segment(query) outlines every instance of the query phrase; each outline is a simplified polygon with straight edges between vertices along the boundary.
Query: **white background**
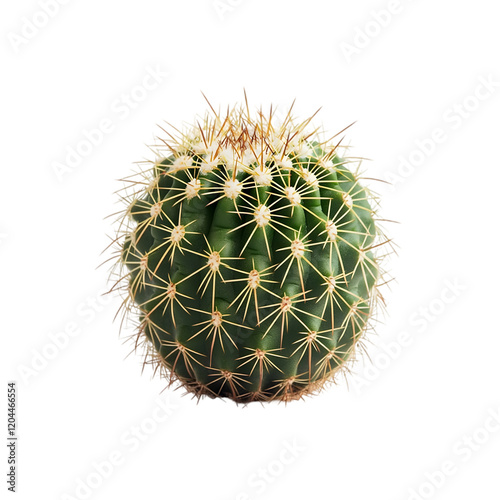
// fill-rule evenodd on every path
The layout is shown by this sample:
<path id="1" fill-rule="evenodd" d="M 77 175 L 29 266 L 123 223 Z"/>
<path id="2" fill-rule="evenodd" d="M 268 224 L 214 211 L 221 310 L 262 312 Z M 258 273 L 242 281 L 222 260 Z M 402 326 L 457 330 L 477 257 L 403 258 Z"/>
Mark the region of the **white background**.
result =
<path id="1" fill-rule="evenodd" d="M 18 381 L 18 499 L 116 498 L 235 499 L 315 498 L 389 500 L 499 498 L 500 427 L 498 295 L 498 215 L 500 85 L 498 13 L 492 0 L 336 1 L 255 0 L 189 1 L 48 1 L 45 15 L 41 0 L 2 3 L 0 18 L 2 175 L 0 196 L 2 361 L 3 379 Z M 295 115 L 305 118 L 322 106 L 317 122 L 333 133 L 356 121 L 346 134 L 354 155 L 366 157 L 366 176 L 393 180 L 394 186 L 368 181 L 381 197 L 381 216 L 399 221 L 385 227 L 398 246 L 398 256 L 387 264 L 395 280 L 385 291 L 388 311 L 366 346 L 371 362 L 366 356 L 354 366 L 354 375 L 314 397 L 289 404 L 237 406 L 231 402 L 192 399 L 166 387 L 147 369 L 141 374 L 142 357 L 132 352 L 113 317 L 120 302 L 99 296 L 107 286 L 107 266 L 96 268 L 108 255 L 100 255 L 114 230 L 106 216 L 116 210 L 118 179 L 132 173 L 135 161 L 152 157 L 148 149 L 164 120 L 178 126 L 207 109 L 201 90 L 218 106 L 241 102 L 245 88 L 254 107 L 274 103 L 284 109 L 297 97 Z M 54 168 L 104 121 L 108 128 L 86 157 L 63 173 Z M 148 72 L 156 71 L 157 83 L 145 91 L 140 88 Z M 2 391 L 2 425 L 6 425 L 6 386 Z M 2 471 L 6 472 L 7 448 L 2 446 Z M 127 94 L 140 98 L 126 104 Z M 162 405 L 171 405 L 167 418 Z"/>

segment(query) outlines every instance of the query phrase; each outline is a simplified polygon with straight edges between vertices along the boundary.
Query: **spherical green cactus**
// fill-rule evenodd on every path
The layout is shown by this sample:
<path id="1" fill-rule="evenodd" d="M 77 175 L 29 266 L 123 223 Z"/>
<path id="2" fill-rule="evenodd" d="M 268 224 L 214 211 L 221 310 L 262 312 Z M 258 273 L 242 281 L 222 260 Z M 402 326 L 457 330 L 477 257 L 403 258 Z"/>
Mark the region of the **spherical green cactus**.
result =
<path id="1" fill-rule="evenodd" d="M 127 180 L 140 188 L 125 198 L 127 206 L 119 228 L 119 284 L 126 283 L 125 311 L 135 314 L 139 322 L 135 341 L 147 347 L 147 358 L 171 383 L 176 381 L 197 396 L 224 397 L 238 402 L 292 400 L 319 390 L 346 368 L 367 328 L 380 294 L 380 258 L 372 250 L 386 241 L 374 216 L 374 199 L 349 166 L 360 161 L 347 158 L 337 137 L 325 141 L 307 130 L 311 119 L 296 124 L 290 111 L 278 125 L 275 113 L 250 115 L 247 107 L 235 107 L 222 115 L 213 111 L 186 131 L 168 135 L 156 149 L 159 159 L 141 172 L 139 180 Z"/>

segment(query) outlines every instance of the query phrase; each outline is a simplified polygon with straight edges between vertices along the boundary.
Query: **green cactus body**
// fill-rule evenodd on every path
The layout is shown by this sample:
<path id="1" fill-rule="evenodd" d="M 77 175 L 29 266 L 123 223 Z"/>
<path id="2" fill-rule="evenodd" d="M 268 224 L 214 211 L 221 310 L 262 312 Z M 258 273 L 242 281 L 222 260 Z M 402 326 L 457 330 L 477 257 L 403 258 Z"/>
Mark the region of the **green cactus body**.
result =
<path id="1" fill-rule="evenodd" d="M 233 109 L 226 117 L 210 116 L 177 139 L 167 143 L 167 154 L 144 172 L 139 190 L 129 198 L 121 233 L 124 237 L 119 260 L 126 268 L 128 304 L 140 315 L 138 338 L 146 342 L 151 361 L 172 381 L 177 381 L 196 396 L 225 397 L 241 402 L 296 399 L 318 390 L 338 373 L 352 357 L 355 346 L 365 332 L 375 304 L 380 273 L 378 259 L 371 250 L 380 244 L 380 232 L 374 220 L 373 199 L 349 167 L 350 161 L 340 155 L 341 146 L 306 135 L 308 121 L 295 126 L 289 114 L 280 126 L 273 125 L 273 117 L 252 119 L 243 109 Z"/>

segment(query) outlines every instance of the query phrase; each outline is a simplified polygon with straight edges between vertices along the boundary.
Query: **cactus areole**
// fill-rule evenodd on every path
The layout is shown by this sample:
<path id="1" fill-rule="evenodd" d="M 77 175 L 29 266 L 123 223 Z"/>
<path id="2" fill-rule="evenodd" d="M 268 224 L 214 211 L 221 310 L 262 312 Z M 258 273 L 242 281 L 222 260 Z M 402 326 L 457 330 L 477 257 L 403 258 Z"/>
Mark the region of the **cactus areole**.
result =
<path id="1" fill-rule="evenodd" d="M 279 121 L 275 112 L 250 114 L 247 106 L 235 107 L 222 115 L 213 110 L 184 131 L 168 133 L 155 148 L 158 158 L 144 167 L 135 179 L 124 179 L 134 190 L 121 197 L 127 202 L 118 231 L 119 278 L 115 288 L 122 286 L 125 296 L 124 310 L 138 321 L 135 342 L 146 347 L 146 363 L 150 363 L 172 383 L 179 384 L 194 395 L 227 398 L 244 403 L 255 401 L 290 401 L 318 391 L 347 367 L 367 329 L 378 298 L 381 272 L 375 248 L 386 242 L 375 220 L 373 197 L 359 181 L 360 176 L 352 170 L 360 161 L 347 157 L 337 135 L 327 141 L 307 129 L 312 119 L 297 123 L 290 111 Z"/>

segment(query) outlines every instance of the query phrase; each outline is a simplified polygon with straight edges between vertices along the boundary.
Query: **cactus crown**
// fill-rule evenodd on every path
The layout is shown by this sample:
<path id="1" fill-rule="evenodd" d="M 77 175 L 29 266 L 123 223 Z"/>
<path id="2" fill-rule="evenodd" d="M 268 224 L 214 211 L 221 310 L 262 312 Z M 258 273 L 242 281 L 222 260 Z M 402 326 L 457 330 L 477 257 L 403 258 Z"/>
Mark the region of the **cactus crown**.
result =
<path id="1" fill-rule="evenodd" d="M 120 194 L 127 207 L 121 214 L 117 238 L 118 256 L 118 279 L 113 288 L 124 288 L 124 311 L 139 319 L 134 343 L 147 346 L 146 363 L 152 363 L 162 374 L 198 396 L 226 397 L 238 402 L 298 399 L 319 389 L 347 367 L 366 329 L 380 295 L 378 288 L 381 281 L 380 256 L 373 251 L 387 241 L 374 217 L 375 197 L 359 183 L 360 176 L 348 167 L 360 161 L 346 156 L 338 134 L 329 140 L 320 140 L 318 130 L 309 131 L 313 117 L 296 123 L 290 110 L 279 124 L 272 107 L 268 115 L 259 110 L 253 118 L 247 104 L 222 114 L 213 110 L 184 131 L 169 131 L 154 148 L 158 160 L 147 164 L 135 177 L 125 179 L 127 189 Z"/>

